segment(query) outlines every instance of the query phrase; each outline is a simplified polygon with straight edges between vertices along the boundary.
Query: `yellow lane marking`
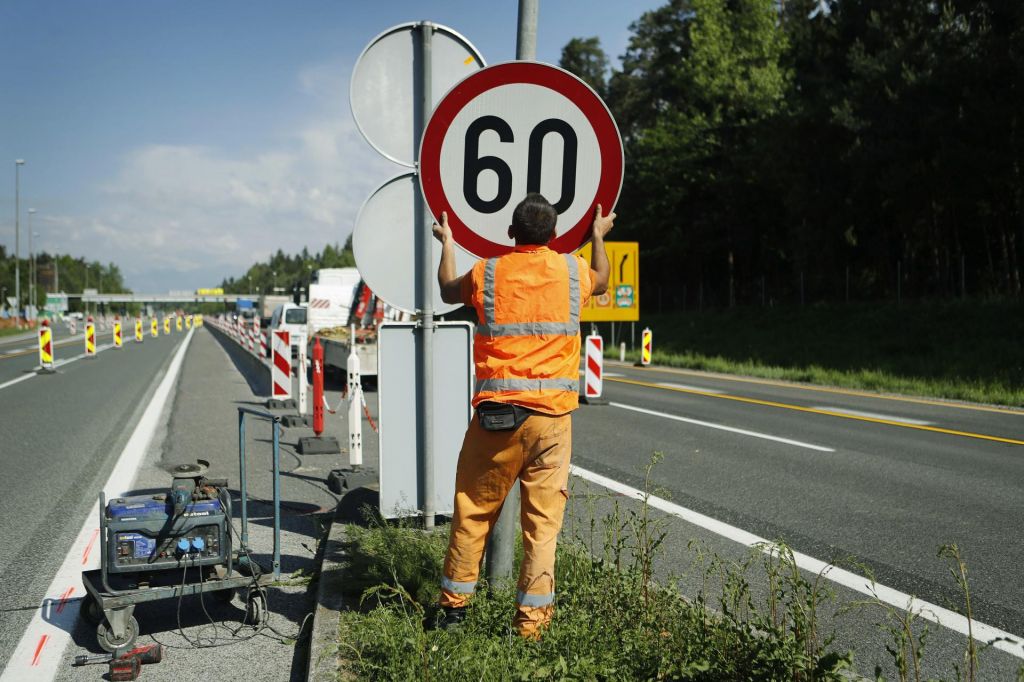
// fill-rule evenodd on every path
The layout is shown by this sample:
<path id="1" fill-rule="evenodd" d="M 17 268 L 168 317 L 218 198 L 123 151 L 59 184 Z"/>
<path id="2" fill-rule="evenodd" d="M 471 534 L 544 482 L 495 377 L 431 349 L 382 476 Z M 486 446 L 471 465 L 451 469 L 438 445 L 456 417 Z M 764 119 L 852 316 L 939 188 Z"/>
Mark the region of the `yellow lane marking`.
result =
<path id="1" fill-rule="evenodd" d="M 878 418 L 855 415 L 821 409 L 744 397 L 669 386 L 622 378 L 606 378 L 607 381 L 696 395 L 712 398 L 785 409 L 840 418 L 945 434 L 1017 445 L 1024 445 L 1024 441 L 982 434 L 954 430 L 931 426 L 920 425 Z"/>
<path id="2" fill-rule="evenodd" d="M 639 371 L 659 372 L 689 376 L 708 377 L 720 380 L 773 386 L 803 390 L 871 398 L 951 408 L 991 412 L 1010 415 L 1024 416 L 1024 410 L 1011 407 L 998 407 L 928 399 L 894 395 L 888 395 L 857 390 L 807 385 L 801 383 L 725 375 L 719 373 L 663 367 L 642 367 L 608 360 L 609 365 L 618 365 Z"/>

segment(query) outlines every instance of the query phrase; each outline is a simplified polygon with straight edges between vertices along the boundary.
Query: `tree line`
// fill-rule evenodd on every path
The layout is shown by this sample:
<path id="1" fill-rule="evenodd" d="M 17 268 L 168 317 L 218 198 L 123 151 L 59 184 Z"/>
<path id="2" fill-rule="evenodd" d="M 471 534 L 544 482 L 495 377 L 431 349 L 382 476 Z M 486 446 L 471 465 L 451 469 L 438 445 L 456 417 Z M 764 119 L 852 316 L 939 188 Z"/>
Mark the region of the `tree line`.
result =
<path id="1" fill-rule="evenodd" d="M 645 305 L 687 306 L 768 303 L 802 298 L 827 300 L 978 295 L 1022 296 L 1021 266 L 1024 255 L 1024 119 L 1024 2 L 1012 0 L 672 0 L 635 20 L 621 67 L 612 70 L 597 38 L 574 38 L 563 48 L 561 65 L 583 78 L 607 100 L 624 140 L 627 166 L 614 238 L 640 241 Z"/>
<path id="2" fill-rule="evenodd" d="M 15 283 L 16 271 L 20 278 L 21 308 L 34 304 L 41 310 L 45 306 L 47 293 L 80 292 L 87 288 L 96 289 L 100 292 L 132 292 L 124 284 L 123 275 L 115 263 L 104 264 L 98 261 L 89 261 L 84 258 L 63 254 L 37 253 L 35 259 L 35 290 L 34 301 L 30 296 L 30 279 L 32 271 L 32 261 L 28 258 L 20 258 L 16 269 L 15 260 L 0 244 L 0 295 L 2 299 L 1 307 L 9 308 L 7 298 L 15 298 Z M 80 298 L 73 298 L 68 301 L 69 311 L 84 311 Z"/>
<path id="3" fill-rule="evenodd" d="M 264 262 L 254 263 L 241 277 L 229 277 L 223 280 L 221 286 L 226 293 L 259 295 L 272 293 L 276 290 L 281 293 L 297 297 L 300 290 L 307 290 L 313 274 L 321 268 L 355 267 L 355 260 L 351 250 L 351 236 L 343 248 L 335 244 L 329 244 L 320 252 L 311 254 L 305 246 L 300 253 L 291 256 L 284 254 L 280 248 Z"/>

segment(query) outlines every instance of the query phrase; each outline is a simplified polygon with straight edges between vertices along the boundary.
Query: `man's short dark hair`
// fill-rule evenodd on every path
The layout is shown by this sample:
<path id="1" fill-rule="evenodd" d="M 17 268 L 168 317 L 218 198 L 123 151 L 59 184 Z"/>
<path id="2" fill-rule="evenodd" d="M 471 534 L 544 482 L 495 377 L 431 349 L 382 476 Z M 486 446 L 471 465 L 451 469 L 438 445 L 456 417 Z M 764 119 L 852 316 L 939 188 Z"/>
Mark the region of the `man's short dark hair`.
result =
<path id="1" fill-rule="evenodd" d="M 513 236 L 518 244 L 546 245 L 554 236 L 557 217 L 557 212 L 547 199 L 539 193 L 530 193 L 515 207 L 512 219 Z"/>

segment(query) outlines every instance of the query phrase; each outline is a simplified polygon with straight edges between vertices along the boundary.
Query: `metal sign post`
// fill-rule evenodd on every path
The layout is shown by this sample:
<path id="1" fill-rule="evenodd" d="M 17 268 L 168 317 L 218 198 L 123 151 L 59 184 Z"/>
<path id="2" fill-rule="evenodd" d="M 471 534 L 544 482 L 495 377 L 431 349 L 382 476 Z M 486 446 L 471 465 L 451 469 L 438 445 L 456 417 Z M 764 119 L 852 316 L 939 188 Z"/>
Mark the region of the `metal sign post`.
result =
<path id="1" fill-rule="evenodd" d="M 432 263 L 432 220 L 428 215 L 421 194 L 416 193 L 416 235 L 418 260 L 417 267 L 417 303 L 420 310 L 418 356 L 417 361 L 419 380 L 417 384 L 418 399 L 420 411 L 419 464 L 421 474 L 424 527 L 431 530 L 434 526 L 435 514 L 433 456 L 433 339 L 434 323 Z M 428 21 L 420 24 L 419 52 L 421 69 L 420 84 L 422 97 L 421 116 L 417 124 L 414 140 L 419 140 L 429 120 L 433 102 L 431 90 L 432 81 L 431 50 L 433 27 Z"/>
<path id="2" fill-rule="evenodd" d="M 432 235 L 432 217 L 412 177 L 413 195 L 405 204 L 412 216 L 389 207 L 384 197 L 403 192 L 404 177 L 390 179 L 368 199 L 360 213 L 353 236 L 353 246 L 361 275 L 374 290 L 380 289 L 383 299 L 399 308 L 404 303 L 418 312 L 416 331 L 416 420 L 418 486 L 416 491 L 426 528 L 433 527 L 436 506 L 434 472 L 434 411 L 433 344 L 435 329 L 434 275 L 440 254 Z M 419 145 L 435 104 L 435 93 L 442 92 L 484 64 L 476 48 L 452 29 L 428 21 L 394 26 L 373 39 L 357 60 L 351 82 L 350 99 L 353 117 L 361 133 L 378 152 L 399 164 L 418 167 Z M 382 235 L 399 252 L 397 260 L 376 258 Z M 384 232 L 389 228 L 403 229 L 412 226 L 413 238 Z M 385 459 L 382 445 L 382 468 Z"/>

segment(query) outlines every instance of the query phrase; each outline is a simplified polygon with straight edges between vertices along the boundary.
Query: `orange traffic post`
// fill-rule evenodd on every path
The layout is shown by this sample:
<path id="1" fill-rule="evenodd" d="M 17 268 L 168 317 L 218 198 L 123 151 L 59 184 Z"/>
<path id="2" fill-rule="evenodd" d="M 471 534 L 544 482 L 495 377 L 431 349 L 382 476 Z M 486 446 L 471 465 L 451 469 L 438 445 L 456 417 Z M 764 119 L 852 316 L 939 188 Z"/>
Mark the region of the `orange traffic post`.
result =
<path id="1" fill-rule="evenodd" d="M 115 349 L 120 349 L 123 347 L 122 324 L 119 316 L 115 315 L 113 326 L 113 343 Z"/>
<path id="2" fill-rule="evenodd" d="M 87 358 L 95 356 L 96 352 L 95 324 L 92 316 L 88 316 L 85 327 L 85 353 Z"/>
<path id="3" fill-rule="evenodd" d="M 40 371 L 46 373 L 50 373 L 54 372 L 53 342 L 52 331 L 49 325 L 49 321 L 44 319 L 41 324 L 38 331 L 39 345 Z"/>

